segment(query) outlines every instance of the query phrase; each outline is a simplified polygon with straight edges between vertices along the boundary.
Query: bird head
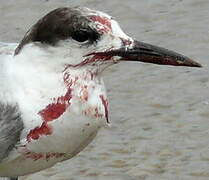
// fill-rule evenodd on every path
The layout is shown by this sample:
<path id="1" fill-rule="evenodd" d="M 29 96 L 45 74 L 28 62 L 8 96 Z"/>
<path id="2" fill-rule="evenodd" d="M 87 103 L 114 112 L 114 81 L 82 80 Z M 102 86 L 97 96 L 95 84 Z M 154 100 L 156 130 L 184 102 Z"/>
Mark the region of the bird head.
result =
<path id="1" fill-rule="evenodd" d="M 52 11 L 38 21 L 26 34 L 15 51 L 15 56 L 17 56 L 28 49 L 37 48 L 51 55 L 51 63 L 57 66 L 77 68 L 80 67 L 90 66 L 98 69 L 103 65 L 113 64 L 122 61 L 135 61 L 165 65 L 184 66 L 201 67 L 201 65 L 187 57 L 170 50 L 145 43 L 135 40 L 124 33 L 115 19 L 105 13 L 81 7 L 76 7 L 74 8 L 59 8 Z M 44 52 L 42 56 L 47 56 Z"/>

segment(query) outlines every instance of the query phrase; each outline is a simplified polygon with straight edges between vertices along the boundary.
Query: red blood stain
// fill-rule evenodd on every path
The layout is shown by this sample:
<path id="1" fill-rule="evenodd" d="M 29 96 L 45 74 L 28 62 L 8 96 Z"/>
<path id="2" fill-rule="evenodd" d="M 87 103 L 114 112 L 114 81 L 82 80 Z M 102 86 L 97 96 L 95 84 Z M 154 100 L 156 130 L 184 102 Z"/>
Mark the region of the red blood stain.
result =
<path id="1" fill-rule="evenodd" d="M 90 18 L 92 21 L 97 22 L 103 25 L 102 27 L 98 26 L 98 31 L 102 33 L 106 33 L 110 31 L 111 31 L 112 27 L 111 28 L 111 23 L 110 19 L 106 18 L 107 17 L 95 16 L 91 16 Z"/>
<path id="2" fill-rule="evenodd" d="M 76 67 L 83 66 L 88 64 L 93 63 L 100 61 L 106 61 L 111 60 L 113 56 L 111 55 L 106 55 L 105 52 L 95 52 L 88 54 L 83 57 L 91 56 L 92 56 L 92 57 L 84 59 L 83 61 L 79 63 L 74 65 L 70 64 L 67 64 L 65 68 L 65 70 L 69 68 L 70 67 Z M 93 79 L 93 76 L 92 77 Z"/>
<path id="3" fill-rule="evenodd" d="M 49 121 L 52 121 L 59 118 L 66 110 L 70 105 L 70 102 L 69 102 L 72 97 L 72 93 L 71 95 L 72 89 L 69 87 L 73 84 L 68 82 L 67 83 L 67 79 L 65 75 L 63 78 L 64 79 L 64 83 L 66 84 L 68 89 L 67 90 L 66 94 L 57 98 L 53 98 L 55 102 L 48 105 L 43 109 L 37 113 L 41 116 L 41 117 L 43 121 L 42 125 L 31 130 L 30 131 L 27 136 L 27 141 L 29 142 L 32 140 L 36 140 L 40 138 L 40 136 L 45 135 L 51 135 L 53 130 L 48 124 Z M 69 76 L 68 77 L 69 79 Z"/>
<path id="4" fill-rule="evenodd" d="M 45 159 L 47 161 L 51 159 L 52 158 L 60 158 L 65 156 L 65 153 L 38 153 L 30 152 L 26 152 L 25 154 L 26 158 L 29 158 L 34 160 L 35 161 L 41 159 Z"/>
<path id="5" fill-rule="evenodd" d="M 107 121 L 107 123 L 109 123 L 109 119 L 108 110 L 108 103 L 107 99 L 105 99 L 103 95 L 100 95 L 100 98 L 104 107 L 105 111 L 105 117 Z"/>
<path id="6" fill-rule="evenodd" d="M 68 105 L 63 103 L 64 104 L 60 103 L 55 103 L 57 104 L 49 104 L 45 109 L 41 110 L 38 114 L 42 116 L 40 117 L 42 117 L 44 121 L 51 121 L 58 118 L 59 117 L 64 113 Z"/>
<path id="7" fill-rule="evenodd" d="M 67 108 L 70 104 L 70 102 L 69 102 L 72 97 L 71 92 L 71 88 L 69 88 L 66 94 L 63 96 L 57 98 L 57 102 L 55 103 L 50 104 L 47 106 L 42 110 L 38 113 L 42 118 L 44 121 L 49 122 L 47 121 L 52 121 L 58 118 L 65 112 Z"/>
<path id="8" fill-rule="evenodd" d="M 90 19 L 96 22 L 98 22 L 108 27 L 109 27 L 110 30 L 111 28 L 111 24 L 110 19 L 109 19 L 105 17 L 97 16 L 91 16 Z"/>
<path id="9" fill-rule="evenodd" d="M 107 55 L 109 56 L 97 54 L 95 53 L 90 53 L 92 54 L 88 54 L 87 56 L 94 55 L 90 58 L 87 58 L 83 61 L 80 63 L 76 65 L 73 65 L 73 67 L 83 66 L 87 64 L 92 63 L 99 61 L 106 61 L 111 59 L 113 57 L 111 56 Z"/>
<path id="10" fill-rule="evenodd" d="M 65 85 L 67 83 L 70 78 L 70 77 L 69 73 L 65 72 L 63 78 Z"/>
<path id="11" fill-rule="evenodd" d="M 83 90 L 83 99 L 86 101 L 88 101 L 88 95 L 89 97 L 88 92 L 88 88 L 87 90 L 88 86 L 86 85 L 84 85 Z"/>
<path id="12" fill-rule="evenodd" d="M 30 143 L 31 139 L 37 140 L 38 139 L 39 139 L 40 136 L 44 135 L 48 135 L 52 134 L 52 128 L 46 123 L 48 122 L 43 122 L 41 126 L 39 127 L 33 128 L 35 129 L 30 130 L 29 134 L 27 135 L 27 139 Z"/>
<path id="13" fill-rule="evenodd" d="M 44 154 L 38 153 L 27 152 L 25 155 L 27 159 L 28 158 L 33 159 L 35 161 L 39 159 L 44 158 Z"/>
<path id="14" fill-rule="evenodd" d="M 97 118 L 102 118 L 103 116 L 103 114 L 99 113 L 97 106 L 95 109 L 95 115 L 93 115 Z"/>
<path id="15" fill-rule="evenodd" d="M 132 41 L 128 39 L 120 38 L 124 46 L 130 46 L 133 42 Z"/>

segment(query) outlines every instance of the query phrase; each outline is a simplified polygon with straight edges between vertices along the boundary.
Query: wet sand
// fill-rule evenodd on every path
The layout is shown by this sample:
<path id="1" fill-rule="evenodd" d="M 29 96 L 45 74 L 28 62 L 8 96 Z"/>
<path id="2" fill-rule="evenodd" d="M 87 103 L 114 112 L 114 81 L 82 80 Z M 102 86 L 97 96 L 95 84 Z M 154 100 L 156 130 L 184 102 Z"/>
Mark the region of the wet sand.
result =
<path id="1" fill-rule="evenodd" d="M 203 68 L 170 67 L 139 63 L 123 63 L 110 67 L 104 75 L 110 103 L 110 119 L 113 127 L 101 130 L 96 139 L 82 152 L 74 158 L 41 172 L 21 178 L 27 180 L 45 179 L 56 180 L 105 180 L 109 179 L 120 180 L 208 180 L 209 176 L 209 54 L 209 29 L 208 25 L 209 13 L 209 0 L 203 0 L 133 0 L 127 1 L 123 0 L 107 1 L 97 0 L 35 0 L 23 0 L 19 1 L 11 0 L 0 0 L 0 42 L 18 42 L 22 37 L 27 29 L 41 17 L 49 11 L 58 7 L 79 5 L 101 10 L 110 14 L 118 20 L 125 32 L 137 39 L 143 41 L 168 48 L 184 54 L 203 64 Z"/>

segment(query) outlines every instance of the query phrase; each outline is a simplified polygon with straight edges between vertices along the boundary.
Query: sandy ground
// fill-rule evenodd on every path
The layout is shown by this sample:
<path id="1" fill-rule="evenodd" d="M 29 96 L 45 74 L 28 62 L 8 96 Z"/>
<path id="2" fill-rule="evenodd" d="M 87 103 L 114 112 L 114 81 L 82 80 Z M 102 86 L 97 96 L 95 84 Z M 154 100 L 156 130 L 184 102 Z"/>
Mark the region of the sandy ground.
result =
<path id="1" fill-rule="evenodd" d="M 74 158 L 41 172 L 21 178 L 27 180 L 44 179 L 61 180 L 105 180 L 109 179 L 122 180 L 209 180 L 209 94 L 208 90 L 209 82 L 209 52 L 208 48 L 209 42 L 209 29 L 208 25 L 209 13 L 209 0 L 132 0 L 128 1 L 122 0 L 82 0 L 44 0 L 0 0 L 0 42 L 18 42 L 30 26 L 46 13 L 56 7 L 81 5 L 104 11 L 115 17 L 120 23 L 125 32 L 139 40 L 162 46 L 184 54 L 203 64 L 203 68 L 165 67 L 154 65 L 138 63 L 126 63 L 113 66 L 106 72 L 105 76 L 110 102 L 110 117 L 112 124 L 111 128 L 101 130 L 94 142 L 89 145 L 84 151 Z"/>

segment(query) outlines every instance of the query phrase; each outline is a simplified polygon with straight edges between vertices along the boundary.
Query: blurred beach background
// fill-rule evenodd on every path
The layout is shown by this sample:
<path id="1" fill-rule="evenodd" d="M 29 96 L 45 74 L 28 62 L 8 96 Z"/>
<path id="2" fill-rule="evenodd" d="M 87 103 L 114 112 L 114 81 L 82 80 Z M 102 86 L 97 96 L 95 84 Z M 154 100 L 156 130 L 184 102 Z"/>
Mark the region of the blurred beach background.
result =
<path id="1" fill-rule="evenodd" d="M 136 39 L 174 50 L 190 57 L 202 64 L 203 68 L 170 67 L 139 63 L 123 63 L 112 66 L 104 74 L 110 105 L 110 119 L 112 126 L 101 130 L 95 140 L 83 151 L 72 159 L 59 164 L 47 170 L 20 178 L 22 180 L 92 180 L 209 180 L 209 174 L 209 0 L 203 0 L 80 0 L 0 0 L 0 42 L 19 42 L 27 30 L 40 18 L 54 8 L 66 6 L 84 6 L 106 12 L 116 18 L 125 32 Z"/>

